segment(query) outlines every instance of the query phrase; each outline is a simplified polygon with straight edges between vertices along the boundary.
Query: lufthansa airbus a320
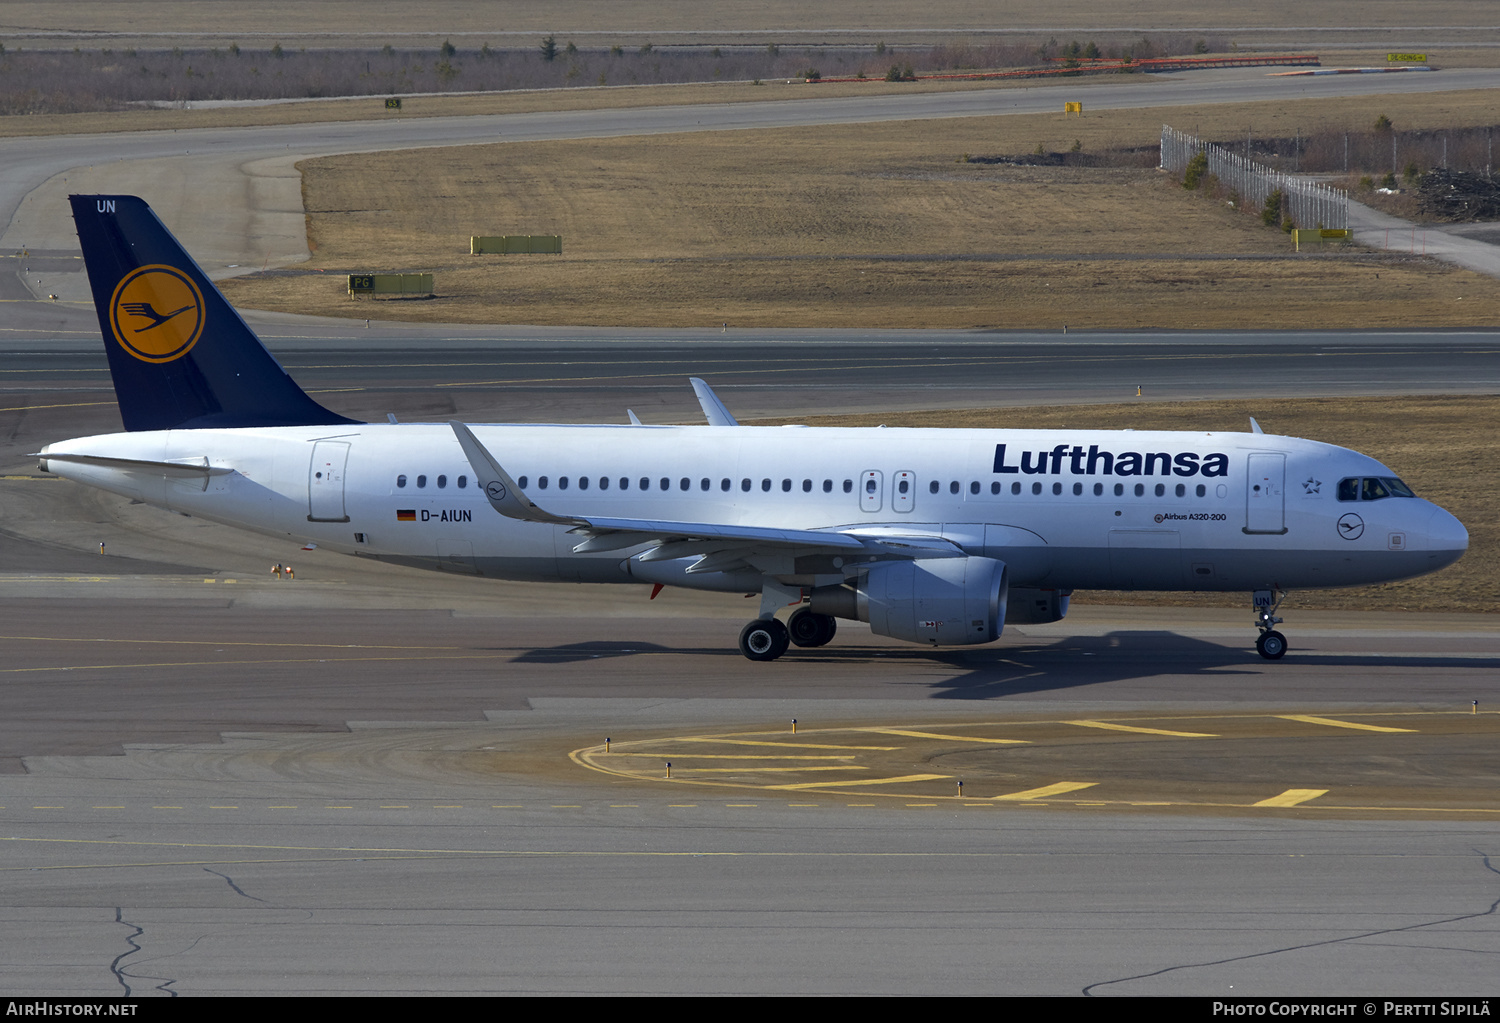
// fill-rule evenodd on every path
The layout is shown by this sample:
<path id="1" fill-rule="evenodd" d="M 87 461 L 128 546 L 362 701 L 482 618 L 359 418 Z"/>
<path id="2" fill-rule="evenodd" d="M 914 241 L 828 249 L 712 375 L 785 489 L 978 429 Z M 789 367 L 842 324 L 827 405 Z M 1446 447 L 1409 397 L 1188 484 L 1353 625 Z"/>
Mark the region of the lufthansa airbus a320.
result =
<path id="1" fill-rule="evenodd" d="M 629 583 L 760 594 L 759 614 L 740 634 L 740 651 L 757 662 L 833 640 L 838 619 L 865 622 L 875 634 L 932 646 L 982 644 L 998 640 L 1005 624 L 1061 621 L 1075 589 L 1249 592 L 1255 614 L 1258 653 L 1274 661 L 1287 651 L 1276 612 L 1289 589 L 1370 584 L 1416 576 L 1454 563 L 1467 549 L 1468 534 L 1456 517 L 1414 494 L 1391 469 L 1356 451 L 1308 440 L 1250 432 L 1186 432 L 768 428 L 740 426 L 703 380 L 692 380 L 708 422 L 702 427 L 360 423 L 324 409 L 297 386 L 142 200 L 128 196 L 73 196 L 71 200 L 126 433 L 54 442 L 39 453 L 42 470 L 167 509 L 344 553 L 501 579 Z"/>

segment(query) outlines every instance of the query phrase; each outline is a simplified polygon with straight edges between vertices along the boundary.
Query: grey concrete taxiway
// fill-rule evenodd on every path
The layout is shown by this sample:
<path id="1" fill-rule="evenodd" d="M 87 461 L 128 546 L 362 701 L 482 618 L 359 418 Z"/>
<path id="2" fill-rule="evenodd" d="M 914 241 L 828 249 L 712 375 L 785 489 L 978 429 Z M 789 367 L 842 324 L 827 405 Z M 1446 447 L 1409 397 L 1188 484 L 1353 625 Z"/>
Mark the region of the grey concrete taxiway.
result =
<path id="1" fill-rule="evenodd" d="M 118 428 L 100 354 L 57 332 L 12 337 L 0 354 L 0 622 L 0 989 L 11 995 L 152 996 L 240 993 L 852 993 L 1489 995 L 1499 943 L 1500 764 L 1494 696 L 1500 635 L 1493 616 L 1286 613 L 1292 652 L 1273 665 L 1253 654 L 1248 610 L 1080 607 L 1057 626 L 1010 628 L 996 646 L 934 653 L 880 639 L 849 623 L 830 647 L 752 665 L 733 649 L 751 603 L 733 595 L 515 584 L 376 566 L 128 504 L 37 473 L 25 454 L 56 438 Z M 1184 394 L 1252 393 L 1279 360 L 1336 392 L 1494 385 L 1495 347 L 1489 336 L 1203 339 L 931 338 L 914 360 L 914 338 L 762 340 L 547 332 L 488 342 L 471 330 L 364 329 L 279 319 L 264 324 L 294 374 L 332 405 L 368 416 L 620 420 L 626 405 L 659 422 L 693 418 L 686 374 L 709 374 L 737 411 L 760 414 L 1017 400 L 1099 400 L 1149 366 Z"/>

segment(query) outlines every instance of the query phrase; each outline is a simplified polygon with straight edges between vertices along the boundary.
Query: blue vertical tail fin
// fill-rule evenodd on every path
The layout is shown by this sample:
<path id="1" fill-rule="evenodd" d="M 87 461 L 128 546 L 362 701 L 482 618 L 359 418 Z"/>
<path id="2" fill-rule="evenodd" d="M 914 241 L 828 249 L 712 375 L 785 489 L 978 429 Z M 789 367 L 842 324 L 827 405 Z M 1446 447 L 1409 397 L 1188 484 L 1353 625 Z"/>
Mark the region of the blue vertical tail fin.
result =
<path id="1" fill-rule="evenodd" d="M 124 195 L 73 195 L 70 199 L 124 425 L 127 431 L 266 426 L 331 425 L 356 423 L 321 407 L 296 384 L 141 198 Z"/>

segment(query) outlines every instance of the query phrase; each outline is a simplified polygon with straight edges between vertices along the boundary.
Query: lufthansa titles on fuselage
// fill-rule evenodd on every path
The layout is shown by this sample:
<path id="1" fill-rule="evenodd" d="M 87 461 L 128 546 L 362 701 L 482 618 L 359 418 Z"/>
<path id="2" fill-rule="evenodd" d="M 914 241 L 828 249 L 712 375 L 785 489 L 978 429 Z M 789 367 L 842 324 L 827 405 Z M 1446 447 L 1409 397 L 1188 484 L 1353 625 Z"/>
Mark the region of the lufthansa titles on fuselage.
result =
<path id="1" fill-rule="evenodd" d="M 1098 445 L 1058 444 L 1052 450 L 1020 451 L 1016 462 L 1009 461 L 1016 453 L 1007 454 L 1007 443 L 997 443 L 992 472 L 999 474 L 1061 475 L 1180 476 L 1226 477 L 1229 473 L 1229 459 L 1226 453 L 1168 452 L 1114 452 L 1100 449 Z"/>

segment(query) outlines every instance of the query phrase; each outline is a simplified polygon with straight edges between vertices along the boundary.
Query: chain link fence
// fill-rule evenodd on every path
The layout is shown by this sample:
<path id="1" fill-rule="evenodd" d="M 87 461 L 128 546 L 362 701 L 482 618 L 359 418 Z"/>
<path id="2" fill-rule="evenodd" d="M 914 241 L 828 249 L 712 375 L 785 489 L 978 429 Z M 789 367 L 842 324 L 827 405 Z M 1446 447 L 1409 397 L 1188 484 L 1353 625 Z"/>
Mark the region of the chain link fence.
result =
<path id="1" fill-rule="evenodd" d="M 1206 174 L 1215 177 L 1221 187 L 1238 195 L 1240 207 L 1255 210 L 1263 209 L 1269 196 L 1279 190 L 1283 197 L 1283 214 L 1290 217 L 1298 226 L 1310 228 L 1347 229 L 1349 199 L 1346 191 L 1277 171 L 1267 166 L 1164 125 L 1161 138 L 1161 168 L 1181 178 L 1194 156 L 1201 152 L 1207 155 Z"/>

